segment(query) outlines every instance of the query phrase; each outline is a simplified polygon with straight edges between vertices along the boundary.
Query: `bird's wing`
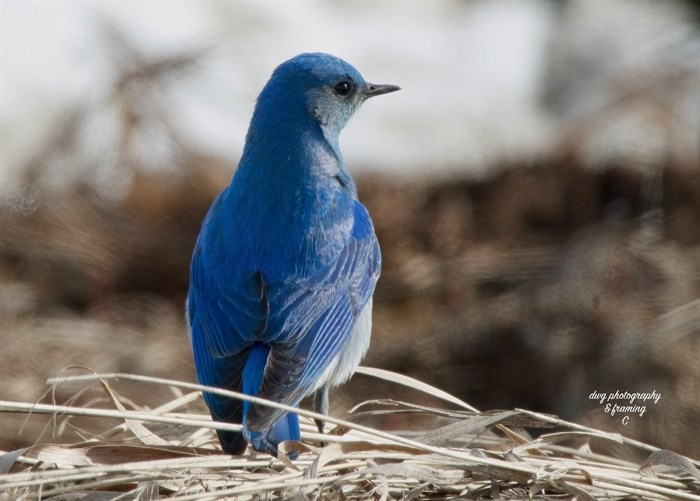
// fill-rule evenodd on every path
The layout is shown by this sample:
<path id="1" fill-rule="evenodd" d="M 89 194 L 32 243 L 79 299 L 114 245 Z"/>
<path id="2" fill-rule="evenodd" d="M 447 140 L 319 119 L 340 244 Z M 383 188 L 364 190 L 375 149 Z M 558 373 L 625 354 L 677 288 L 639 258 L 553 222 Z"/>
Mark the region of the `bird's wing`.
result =
<path id="1" fill-rule="evenodd" d="M 319 379 L 328 368 L 349 336 L 360 314 L 372 295 L 380 270 L 380 252 L 371 222 L 365 208 L 356 201 L 354 226 L 350 238 L 336 260 L 330 266 L 302 278 L 294 277 L 288 281 L 268 287 L 269 316 L 264 341 L 272 346 L 259 396 L 288 405 L 295 405 L 314 388 Z M 285 412 L 256 404 L 248 418 L 248 426 L 253 430 L 263 430 L 269 428 Z"/>
<path id="2" fill-rule="evenodd" d="M 191 265 L 188 314 L 192 330 L 192 345 L 201 344 L 212 357 L 219 358 L 238 354 L 255 341 L 257 335 L 264 330 L 267 313 L 264 282 L 260 273 L 252 272 L 231 282 L 229 274 L 224 274 L 221 270 L 226 266 L 219 263 L 208 263 L 208 257 L 199 243 L 194 251 Z"/>
<path id="3" fill-rule="evenodd" d="M 232 282 L 221 277 L 221 267 L 208 262 L 209 257 L 204 248 L 198 240 L 192 259 L 187 311 L 191 342 L 199 381 L 203 384 L 237 391 L 241 391 L 241 375 L 251 347 L 256 337 L 264 328 L 267 313 L 262 276 L 254 273 Z M 214 419 L 226 422 L 241 422 L 243 409 L 239 400 L 203 393 Z M 219 431 L 221 441 L 229 453 L 238 453 L 245 449 L 245 442 L 238 433 Z"/>

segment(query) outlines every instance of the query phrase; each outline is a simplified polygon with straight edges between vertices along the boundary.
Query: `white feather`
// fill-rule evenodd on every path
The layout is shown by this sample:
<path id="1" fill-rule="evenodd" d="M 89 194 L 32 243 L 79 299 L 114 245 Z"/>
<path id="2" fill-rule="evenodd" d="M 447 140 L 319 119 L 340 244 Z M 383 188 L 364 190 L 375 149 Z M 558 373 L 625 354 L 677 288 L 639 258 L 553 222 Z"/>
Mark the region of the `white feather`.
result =
<path id="1" fill-rule="evenodd" d="M 349 337 L 339 352 L 317 382 L 313 390 L 315 391 L 325 384 L 327 384 L 332 387 L 337 386 L 347 381 L 356 370 L 368 349 L 370 341 L 372 322 L 372 297 L 370 299 L 360 314 L 354 327 Z"/>

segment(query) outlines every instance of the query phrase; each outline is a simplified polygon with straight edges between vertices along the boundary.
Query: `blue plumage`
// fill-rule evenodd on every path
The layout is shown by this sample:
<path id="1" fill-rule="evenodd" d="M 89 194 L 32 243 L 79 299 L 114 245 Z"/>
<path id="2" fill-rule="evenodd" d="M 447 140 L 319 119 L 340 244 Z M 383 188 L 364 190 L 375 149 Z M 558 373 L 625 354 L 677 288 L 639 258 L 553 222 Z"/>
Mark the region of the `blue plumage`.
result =
<path id="1" fill-rule="evenodd" d="M 398 90 L 397 86 L 368 84 L 350 64 L 328 54 L 302 54 L 278 66 L 260 94 L 248 132 L 242 158 L 230 185 L 216 198 L 205 219 L 193 253 L 187 311 L 191 342 L 200 383 L 225 388 L 295 406 L 306 396 L 315 392 L 315 410 L 326 413 L 328 388 L 342 383 L 350 377 L 368 348 L 371 325 L 371 299 L 380 269 L 380 252 L 370 217 L 358 199 L 354 182 L 345 168 L 338 144 L 338 135 L 359 105 L 369 97 Z M 281 440 L 300 440 L 298 416 L 274 409 L 207 394 L 203 395 L 214 420 L 243 424 L 243 433 L 218 432 L 223 450 L 236 455 L 244 451 L 248 441 L 254 449 L 275 454 Z"/>

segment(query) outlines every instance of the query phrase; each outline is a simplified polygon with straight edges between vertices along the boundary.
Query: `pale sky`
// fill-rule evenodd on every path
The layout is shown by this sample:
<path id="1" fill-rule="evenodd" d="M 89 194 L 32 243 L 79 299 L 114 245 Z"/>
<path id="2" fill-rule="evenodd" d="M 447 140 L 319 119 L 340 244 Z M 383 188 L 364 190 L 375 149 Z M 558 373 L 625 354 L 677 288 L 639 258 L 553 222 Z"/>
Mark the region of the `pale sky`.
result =
<path id="1" fill-rule="evenodd" d="M 543 109 L 541 95 L 546 56 L 555 23 L 551 2 L 505 1 L 483 2 L 95 2 L 2 2 L 1 107 L 3 185 L 11 183 L 13 170 L 31 154 L 33 145 L 58 123 L 69 107 L 88 105 L 103 96 L 113 74 L 106 52 L 102 27 L 107 20 L 127 36 L 144 54 L 154 57 L 200 47 L 210 48 L 196 69 L 168 85 L 163 91 L 172 101 L 172 111 L 184 136 L 203 150 L 237 163 L 256 95 L 276 65 L 300 52 L 321 51 L 336 54 L 354 65 L 369 82 L 399 84 L 403 91 L 367 102 L 340 137 L 345 160 L 352 172 L 368 169 L 399 175 L 441 175 L 479 175 L 503 160 L 529 158 L 549 149 L 557 139 L 558 125 Z M 641 11 L 638 1 L 597 3 L 617 6 L 611 22 L 624 25 L 627 12 Z M 652 28 L 636 28 L 642 38 L 659 22 L 657 12 L 642 17 Z M 582 20 L 598 27 L 607 14 L 595 12 Z M 618 29 L 612 24 L 605 32 Z"/>

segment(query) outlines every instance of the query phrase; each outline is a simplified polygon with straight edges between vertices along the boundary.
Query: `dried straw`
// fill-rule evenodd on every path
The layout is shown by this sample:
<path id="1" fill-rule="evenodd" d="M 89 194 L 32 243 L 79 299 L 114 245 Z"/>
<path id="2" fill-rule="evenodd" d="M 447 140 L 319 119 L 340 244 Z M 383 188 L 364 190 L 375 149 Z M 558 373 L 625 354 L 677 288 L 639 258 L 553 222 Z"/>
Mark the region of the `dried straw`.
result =
<path id="1" fill-rule="evenodd" d="M 564 421 L 554 416 L 522 410 L 482 412 L 452 396 L 412 378 L 377 369 L 361 368 L 361 373 L 413 388 L 449 403 L 449 408 L 437 408 L 389 400 L 367 401 L 352 409 L 347 420 L 316 414 L 232 392 L 177 381 L 127 374 L 93 374 L 53 378 L 47 382 L 55 388 L 66 383 L 98 384 L 115 408 L 95 408 L 89 405 L 66 405 L 0 401 L 0 413 L 47 414 L 53 435 L 51 443 L 41 443 L 11 452 L 0 451 L 0 500 L 150 500 L 154 499 L 197 500 L 238 499 L 380 499 L 428 500 L 437 499 L 599 499 L 700 500 L 700 462 L 617 435 Z M 237 456 L 220 454 L 214 429 L 239 430 L 237 425 L 212 422 L 201 410 L 200 392 L 204 390 L 298 412 L 302 420 L 302 443 L 283 442 L 278 458 L 253 453 Z M 173 391 L 176 398 L 153 410 L 138 405 L 117 393 L 110 384 L 118 380 L 130 380 L 152 385 L 159 390 Z M 360 423 L 370 419 L 394 414 L 417 414 L 432 417 L 433 429 L 392 434 Z M 68 428 L 86 438 L 80 443 L 59 443 Z M 313 418 L 324 418 L 330 431 L 322 436 L 314 431 Z M 532 439 L 527 428 L 551 428 L 550 432 Z M 101 431 L 96 434 L 74 423 L 86 420 Z M 646 461 L 629 460 L 636 454 Z M 299 454 L 297 459 L 289 460 L 289 453 Z"/>

